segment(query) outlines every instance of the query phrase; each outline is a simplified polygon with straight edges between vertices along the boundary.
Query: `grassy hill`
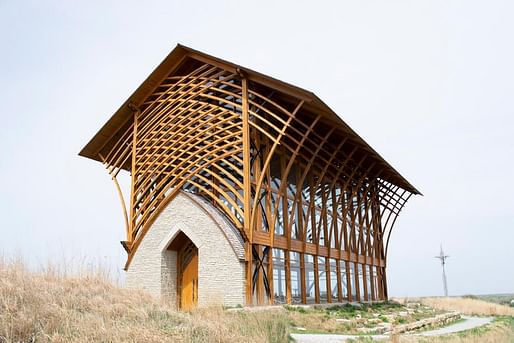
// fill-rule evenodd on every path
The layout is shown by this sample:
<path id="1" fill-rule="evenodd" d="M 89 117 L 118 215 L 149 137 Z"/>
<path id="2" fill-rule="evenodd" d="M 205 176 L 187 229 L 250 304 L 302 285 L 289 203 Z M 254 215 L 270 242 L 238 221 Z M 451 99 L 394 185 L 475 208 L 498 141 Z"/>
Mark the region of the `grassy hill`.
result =
<path id="1" fill-rule="evenodd" d="M 116 287 L 100 273 L 93 275 L 66 276 L 52 268 L 41 272 L 30 272 L 21 262 L 5 263 L 0 260 L 0 342 L 182 342 L 287 342 L 288 331 L 285 317 L 273 312 L 251 313 L 232 313 L 219 308 L 214 308 L 187 313 L 173 311 L 143 292 L 132 291 Z"/>
<path id="2" fill-rule="evenodd" d="M 305 330 L 323 333 L 346 333 L 359 332 L 361 326 L 366 328 L 376 322 L 395 325 L 424 318 L 432 312 L 435 314 L 450 310 L 457 310 L 465 314 L 497 316 L 496 324 L 486 328 L 448 337 L 428 339 L 423 342 L 514 342 L 514 308 L 476 299 L 464 298 L 439 298 L 399 299 L 398 303 L 385 303 L 353 307 L 349 305 L 311 308 L 284 306 L 253 310 L 226 310 L 220 307 L 194 311 L 190 313 L 177 312 L 143 292 L 127 290 L 116 286 L 104 272 L 69 273 L 52 267 L 37 272 L 29 271 L 21 261 L 6 262 L 0 258 L 0 343 L 15 342 L 219 342 L 290 342 L 289 331 Z M 390 337 L 395 342 L 412 342 L 412 337 Z M 410 306 L 414 300 L 422 305 Z M 370 341 L 369 337 L 364 336 L 363 341 Z"/>

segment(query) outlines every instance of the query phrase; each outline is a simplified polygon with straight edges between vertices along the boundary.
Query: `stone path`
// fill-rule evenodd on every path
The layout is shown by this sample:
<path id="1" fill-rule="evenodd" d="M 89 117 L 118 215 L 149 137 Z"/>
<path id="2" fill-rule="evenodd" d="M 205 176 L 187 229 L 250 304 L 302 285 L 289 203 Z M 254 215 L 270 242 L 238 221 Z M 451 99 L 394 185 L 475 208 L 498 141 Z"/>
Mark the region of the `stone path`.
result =
<path id="1" fill-rule="evenodd" d="M 437 329 L 418 333 L 412 335 L 421 336 L 438 336 L 467 330 L 482 326 L 488 324 L 492 322 L 494 318 L 492 317 L 478 317 L 462 316 L 463 321 L 453 324 Z"/>
<path id="2" fill-rule="evenodd" d="M 405 334 L 411 336 L 437 336 L 449 334 L 472 329 L 478 327 L 491 323 L 494 318 L 492 317 L 476 317 L 462 316 L 463 321 L 438 329 L 412 334 Z M 354 335 L 321 334 L 291 334 L 292 338 L 299 343 L 338 343 L 347 341 L 349 339 L 355 339 L 359 337 Z M 377 341 L 389 339 L 389 335 L 372 335 L 371 337 Z"/>

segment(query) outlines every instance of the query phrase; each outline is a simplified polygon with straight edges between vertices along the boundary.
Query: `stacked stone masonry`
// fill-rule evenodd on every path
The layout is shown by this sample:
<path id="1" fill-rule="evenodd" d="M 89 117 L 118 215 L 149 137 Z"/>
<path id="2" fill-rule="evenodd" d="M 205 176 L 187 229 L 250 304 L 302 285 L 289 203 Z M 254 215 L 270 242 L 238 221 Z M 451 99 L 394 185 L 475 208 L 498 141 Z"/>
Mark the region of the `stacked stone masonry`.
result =
<path id="1" fill-rule="evenodd" d="M 243 241 L 238 232 L 214 207 L 196 195 L 180 192 L 166 207 L 159 215 L 152 225 L 135 254 L 132 262 L 126 274 L 126 287 L 132 289 L 142 289 L 157 297 L 161 298 L 173 306 L 177 306 L 177 252 L 167 249 L 178 233 L 182 232 L 198 247 L 198 306 L 203 307 L 213 305 L 236 306 L 245 304 L 244 254 Z"/>

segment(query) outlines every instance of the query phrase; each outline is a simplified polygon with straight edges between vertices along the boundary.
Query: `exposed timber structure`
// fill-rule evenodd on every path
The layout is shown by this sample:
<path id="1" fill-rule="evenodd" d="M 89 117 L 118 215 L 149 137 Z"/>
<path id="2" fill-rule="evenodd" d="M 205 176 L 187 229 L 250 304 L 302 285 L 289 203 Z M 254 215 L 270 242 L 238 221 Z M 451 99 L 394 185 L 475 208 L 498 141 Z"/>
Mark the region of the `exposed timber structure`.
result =
<path id="1" fill-rule="evenodd" d="M 391 231 L 399 213 L 411 195 L 421 194 L 313 93 L 186 47 L 178 45 L 82 150 L 80 155 L 102 162 L 112 177 L 119 193 L 125 218 L 127 239 L 122 243 L 128 254 L 125 268 L 129 269 L 135 253 L 160 213 L 181 192 L 193 193 L 209 202 L 239 231 L 244 242 L 245 286 L 246 304 L 309 303 L 352 301 L 373 301 L 387 299 L 386 260 Z M 116 176 L 123 170 L 131 174 L 130 199 L 125 201 Z"/>

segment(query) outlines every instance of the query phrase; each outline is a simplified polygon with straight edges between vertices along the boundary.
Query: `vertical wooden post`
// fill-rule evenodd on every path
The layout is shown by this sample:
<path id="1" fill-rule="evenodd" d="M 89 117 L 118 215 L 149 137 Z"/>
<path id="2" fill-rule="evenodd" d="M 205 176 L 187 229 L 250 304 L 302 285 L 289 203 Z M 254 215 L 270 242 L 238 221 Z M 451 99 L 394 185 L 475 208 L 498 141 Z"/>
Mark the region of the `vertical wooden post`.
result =
<path id="1" fill-rule="evenodd" d="M 301 280 L 301 300 L 303 304 L 307 304 L 306 297 L 306 290 L 307 292 L 306 285 L 306 279 L 305 260 L 305 255 L 302 251 L 302 253 L 300 253 L 300 260 Z"/>
<path id="2" fill-rule="evenodd" d="M 368 265 L 364 263 L 362 263 L 361 266 L 362 266 L 361 268 L 363 272 L 362 275 L 363 288 L 364 294 L 364 299 L 365 301 L 369 301 L 370 300 L 368 296 L 369 295 L 367 278 L 368 270 Z"/>
<path id="3" fill-rule="evenodd" d="M 273 248 L 271 245 L 269 250 L 268 257 L 268 280 L 270 293 L 269 296 L 269 304 L 272 305 L 274 304 L 274 286 L 273 265 Z M 271 235 L 275 234 L 272 231 Z"/>
<path id="4" fill-rule="evenodd" d="M 382 269 L 382 277 L 383 295 L 383 300 L 387 301 L 388 300 L 388 296 L 387 281 L 386 270 L 385 265 Z"/>
<path id="5" fill-rule="evenodd" d="M 331 258 L 329 253 L 329 256 L 325 257 L 325 266 L 326 282 L 327 302 L 327 303 L 331 303 L 332 301 L 332 295 L 331 286 L 332 288 L 331 279 L 331 273 L 330 262 Z"/>
<path id="6" fill-rule="evenodd" d="M 243 207 L 244 221 L 243 225 L 249 241 L 247 245 L 246 280 L 246 297 L 247 305 L 252 304 L 252 291 L 253 287 L 252 282 L 252 252 L 253 230 L 250 226 L 251 210 L 251 185 L 250 164 L 251 160 L 250 155 L 250 134 L 249 121 L 248 98 L 248 82 L 245 76 L 242 74 L 242 127 L 243 131 L 242 135 L 243 155 L 243 200 L 244 202 Z"/>
<path id="7" fill-rule="evenodd" d="M 284 194 L 278 194 L 282 198 L 278 201 L 282 201 L 282 211 L 281 215 L 283 219 L 283 232 L 286 239 L 287 249 L 283 250 L 284 252 L 284 269 L 285 273 L 286 295 L 286 303 L 290 305 L 292 301 L 291 290 L 291 283 L 290 262 L 290 258 L 289 253 L 291 246 L 291 242 L 292 228 L 289 222 L 289 211 L 288 188 L 288 176 L 286 173 L 286 151 L 284 146 L 281 146 L 280 153 L 280 174 L 282 177 L 281 185 L 284 189 Z"/>
<path id="8" fill-rule="evenodd" d="M 251 306 L 252 302 L 252 292 L 253 288 L 252 279 L 252 268 L 253 264 L 252 257 L 252 246 L 253 245 L 248 242 L 245 243 L 246 263 L 246 304 Z"/>
<path id="9" fill-rule="evenodd" d="M 286 301 L 287 305 L 292 303 L 291 280 L 290 258 L 290 250 L 284 250 L 284 265 L 285 271 L 286 291 Z"/>
<path id="10" fill-rule="evenodd" d="M 264 304 L 264 288 L 263 269 L 261 265 L 261 261 L 263 261 L 263 246 L 261 245 L 256 245 L 258 244 L 254 245 L 256 248 L 259 259 L 258 266 L 259 266 L 257 275 L 256 292 L 257 304 L 260 305 Z"/>
<path id="11" fill-rule="evenodd" d="M 362 300 L 360 292 L 360 286 L 359 271 L 359 267 L 360 263 L 356 262 L 358 263 L 354 263 L 354 277 L 355 287 L 356 301 L 360 302 Z"/>
<path id="12" fill-rule="evenodd" d="M 352 294 L 353 286 L 352 288 L 351 278 L 352 276 L 350 275 L 351 273 L 350 263 L 353 263 L 351 262 L 346 261 L 345 264 L 346 271 L 347 287 L 348 301 L 350 302 L 354 301 Z"/>
<path id="13" fill-rule="evenodd" d="M 314 255 L 316 256 L 313 256 L 314 260 L 314 271 L 315 291 L 315 303 L 320 303 L 320 293 L 319 280 L 319 276 L 318 255 Z"/>
<path id="14" fill-rule="evenodd" d="M 335 248 L 339 251 L 341 250 L 341 244 L 339 238 L 338 218 L 337 209 L 337 205 L 338 201 L 336 193 L 337 186 L 337 182 L 332 188 L 331 190 L 332 206 L 332 226 L 333 230 L 332 237 L 335 241 L 335 245 L 334 243 Z M 338 257 L 339 259 L 340 255 L 339 253 Z"/>
<path id="15" fill-rule="evenodd" d="M 357 193 L 358 201 L 357 212 L 359 223 L 358 227 L 359 233 L 359 242 L 357 242 L 357 246 L 361 248 L 357 250 L 357 259 L 359 255 L 365 256 L 366 254 L 365 246 L 364 229 L 363 217 L 361 208 L 363 207 L 363 201 L 365 206 L 365 201 L 366 197 L 365 192 L 361 192 L 360 189 Z M 360 280 L 363 284 L 362 291 L 363 289 L 364 294 L 360 294 L 360 300 L 368 301 L 367 278 L 367 267 L 365 259 L 364 261 L 358 263 L 361 267 L 362 273 L 362 279 Z"/>
<path id="16" fill-rule="evenodd" d="M 256 150 L 254 159 L 253 163 L 253 167 L 250 171 L 250 175 L 253 176 L 254 180 L 259 180 L 261 173 L 261 166 L 263 161 L 261 161 L 261 155 L 259 152 L 263 147 L 260 137 L 260 132 L 253 130 L 253 134 L 251 131 L 249 136 L 253 138 L 254 145 Z M 250 229 L 260 232 L 263 232 L 262 221 L 262 209 L 259 203 L 253 210 L 255 210 L 255 221 L 249 225 L 254 226 Z M 259 185 L 255 185 L 255 195 L 257 202 L 261 197 L 261 193 L 262 189 Z"/>
<path id="17" fill-rule="evenodd" d="M 342 289 L 342 282 L 343 280 L 341 278 L 340 259 L 337 259 L 336 262 L 336 278 L 338 295 L 337 300 L 338 302 L 342 302 L 343 298 Z"/>
<path id="18" fill-rule="evenodd" d="M 136 151 L 137 139 L 137 134 L 138 118 L 139 110 L 132 104 L 131 110 L 133 111 L 133 117 L 134 123 L 133 127 L 132 148 L 131 173 L 131 185 L 130 208 L 130 214 L 128 234 L 127 241 L 131 244 L 134 240 L 133 234 L 134 225 L 135 201 L 136 197 L 135 190 L 135 184 L 137 175 L 136 168 L 136 157 L 137 149 Z"/>
<path id="19" fill-rule="evenodd" d="M 375 276 L 373 271 L 374 267 L 373 265 L 369 265 L 368 267 L 368 271 L 370 282 L 370 287 L 371 299 L 369 299 L 367 300 L 375 301 L 377 300 L 375 294 L 375 289 L 374 280 Z"/>
<path id="20" fill-rule="evenodd" d="M 321 194 L 322 198 L 321 223 L 324 235 L 324 244 L 328 251 L 328 254 L 325 258 L 325 264 L 326 286 L 327 302 L 330 303 L 332 302 L 332 297 L 331 286 L 332 288 L 331 279 L 330 260 L 332 255 L 331 254 L 331 248 L 330 235 L 328 231 L 328 207 L 327 209 L 328 200 L 326 187 L 327 185 L 321 179 L 318 184 L 322 190 Z"/>
<path id="21" fill-rule="evenodd" d="M 266 217 L 268 221 L 269 237 L 270 247 L 268 257 L 268 273 L 269 295 L 269 304 L 272 305 L 275 303 L 274 288 L 273 263 L 273 253 L 275 230 L 275 221 L 269 221 L 272 217 L 271 203 L 272 203 L 271 196 L 271 174 L 270 169 L 269 162 L 264 171 L 266 182 L 266 203 L 265 207 Z M 272 152 L 270 148 L 270 142 L 269 138 L 265 137 L 267 143 L 266 146 L 266 154 L 267 158 Z"/>
<path id="22" fill-rule="evenodd" d="M 242 127 L 243 131 L 242 135 L 243 143 L 243 180 L 244 194 L 243 198 L 244 202 L 244 229 L 246 232 L 250 242 L 253 243 L 252 236 L 253 230 L 249 226 L 250 224 L 251 212 L 251 165 L 250 146 L 251 148 L 250 137 L 249 112 L 248 107 L 248 81 L 244 76 L 242 79 Z"/>
<path id="23" fill-rule="evenodd" d="M 300 168 L 297 168 L 296 175 L 296 189 L 300 194 L 296 204 L 298 235 L 300 235 L 296 238 L 302 241 L 302 252 L 299 253 L 300 262 L 300 285 L 301 299 L 301 303 L 306 304 L 306 290 L 305 275 L 306 277 L 305 268 L 304 254 L 306 242 L 306 237 L 304 229 L 303 206 L 303 200 L 301 194 L 303 186 L 303 180 L 302 180 Z"/>

